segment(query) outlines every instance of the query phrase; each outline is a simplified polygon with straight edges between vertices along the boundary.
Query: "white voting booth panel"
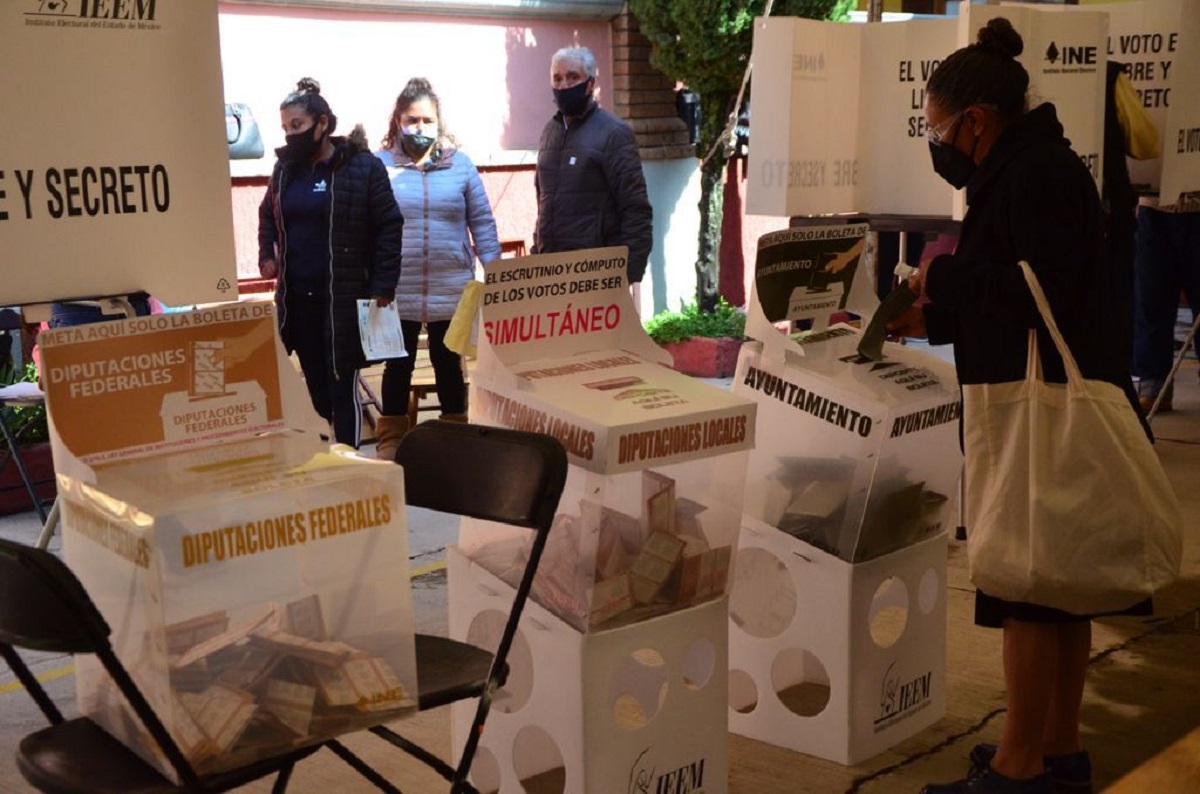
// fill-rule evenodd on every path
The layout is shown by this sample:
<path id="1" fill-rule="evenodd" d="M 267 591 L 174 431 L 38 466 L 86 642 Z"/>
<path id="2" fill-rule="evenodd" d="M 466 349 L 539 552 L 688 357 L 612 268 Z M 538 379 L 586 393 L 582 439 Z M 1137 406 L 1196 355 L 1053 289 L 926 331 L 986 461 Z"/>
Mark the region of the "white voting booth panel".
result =
<path id="1" fill-rule="evenodd" d="M 110 625 L 115 651 L 189 760 L 202 774 L 232 768 L 286 749 L 394 718 L 415 708 L 417 693 L 402 472 L 394 465 L 359 458 L 351 449 L 324 445 L 315 433 L 291 429 L 309 425 L 311 410 L 293 369 L 278 346 L 270 304 L 246 304 L 42 332 L 43 365 L 60 497 L 64 557 Z M 78 708 L 171 779 L 175 773 L 98 661 L 84 656 L 77 661 Z"/>
<path id="2" fill-rule="evenodd" d="M 1159 194 L 1162 204 L 1174 204 L 1181 194 L 1200 191 L 1200 90 L 1200 5 L 1190 0 L 1141 0 L 1137 2 L 1094 3 L 1081 6 L 1039 6 L 1043 10 L 1059 11 L 1073 17 L 1077 14 L 1103 12 L 1108 18 L 1107 59 L 1123 63 L 1145 111 L 1154 123 L 1160 136 L 1160 156 L 1149 160 L 1127 160 L 1132 182 L 1138 193 Z"/>
<path id="3" fill-rule="evenodd" d="M 946 539 L 942 534 L 864 563 L 851 565 L 748 517 L 742 531 L 734 588 L 730 596 L 729 723 L 731 732 L 848 765 L 858 764 L 937 722 L 945 713 Z"/>
<path id="4" fill-rule="evenodd" d="M 942 58 L 972 41 L 989 15 L 1007 15 L 1027 42 L 1021 60 L 1029 71 L 1032 102 L 1053 101 L 1073 146 L 1100 180 L 1103 130 L 1105 14 L 1081 12 L 1069 19 L 1031 9 L 971 6 L 959 20 L 941 19 L 852 25 L 784 17 L 756 19 L 753 55 L 755 141 L 749 152 L 747 211 L 755 214 L 789 216 L 853 213 L 948 216 L 956 212 L 956 194 L 931 168 L 923 111 L 925 84 Z M 1053 41 L 1063 54 L 1052 61 L 1044 57 Z M 1089 60 L 1062 64 L 1064 57 Z"/>
<path id="5" fill-rule="evenodd" d="M 721 598 L 672 614 L 610 630 L 583 634 L 531 600 L 527 605 L 509 662 L 512 668 L 507 685 L 498 693 L 472 770 L 471 781 L 481 791 L 522 794 L 531 779 L 564 779 L 563 794 L 590 794 L 594 792 L 689 791 L 723 794 L 728 790 L 727 671 L 727 599 Z M 450 588 L 450 637 L 496 645 L 513 595 L 509 587 L 452 547 L 447 553 Z M 461 749 L 474 712 L 474 704 L 456 704 L 453 708 L 454 746 Z"/>
<path id="6" fill-rule="evenodd" d="M 571 467 L 531 597 L 577 629 L 586 632 L 649 619 L 724 595 L 740 520 L 747 450 L 753 443 L 755 414 L 752 402 L 668 369 L 660 363 L 670 358 L 647 338 L 633 309 L 624 278 L 625 249 L 602 249 L 498 261 L 489 266 L 483 301 L 479 360 L 472 386 L 469 415 L 474 422 L 547 433 L 562 441 Z M 515 587 L 531 542 L 527 530 L 470 520 L 463 522 L 459 545 L 464 554 Z"/>
<path id="7" fill-rule="evenodd" d="M 0 7 L 0 94 L 19 108 L 20 121 L 4 133 L 4 163 L 0 168 L 0 269 L 6 276 L 0 288 L 0 303 L 24 304 L 148 291 L 170 305 L 185 305 L 236 298 L 237 288 L 227 144 L 222 133 L 222 84 L 217 0 L 94 2 L 6 1 Z"/>

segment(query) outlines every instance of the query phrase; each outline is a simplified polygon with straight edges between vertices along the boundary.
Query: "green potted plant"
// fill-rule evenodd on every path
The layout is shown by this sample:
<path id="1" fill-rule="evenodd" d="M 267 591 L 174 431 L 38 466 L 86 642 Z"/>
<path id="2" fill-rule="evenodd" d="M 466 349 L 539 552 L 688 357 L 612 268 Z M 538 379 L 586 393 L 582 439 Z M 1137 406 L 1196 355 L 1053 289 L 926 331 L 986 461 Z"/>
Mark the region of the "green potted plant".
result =
<path id="1" fill-rule="evenodd" d="M 720 298 L 712 312 L 702 311 L 697 303 L 683 304 L 678 312 L 662 312 L 644 323 L 648 336 L 672 354 L 674 369 L 689 375 L 715 378 L 730 377 L 736 368 L 737 356 L 745 337 L 745 313 Z"/>
<path id="2" fill-rule="evenodd" d="M 0 407 L 7 425 L 16 437 L 21 459 L 35 484 L 39 497 L 44 500 L 51 500 L 55 494 L 54 472 L 49 440 L 49 432 L 45 404 L 31 406 L 9 405 Z M 29 498 L 16 466 L 9 459 L 10 451 L 4 437 L 0 435 L 0 462 L 5 462 L 0 471 L 0 514 L 32 509 Z M 3 377 L 5 386 L 15 382 L 38 382 L 37 366 L 31 362 L 22 366 L 12 367 Z"/>

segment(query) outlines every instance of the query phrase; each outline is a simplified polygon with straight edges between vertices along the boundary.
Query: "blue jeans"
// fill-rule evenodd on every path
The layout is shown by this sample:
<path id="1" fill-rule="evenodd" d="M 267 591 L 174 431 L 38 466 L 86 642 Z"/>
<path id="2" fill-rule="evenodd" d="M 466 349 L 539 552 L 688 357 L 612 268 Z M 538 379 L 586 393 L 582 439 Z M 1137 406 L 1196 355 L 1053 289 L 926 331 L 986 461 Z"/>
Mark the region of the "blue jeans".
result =
<path id="1" fill-rule="evenodd" d="M 97 322 L 124 319 L 121 314 L 107 314 L 98 306 L 88 304 L 67 302 L 61 303 L 56 302 L 51 305 L 51 315 L 48 325 L 52 328 L 73 327 Z M 136 316 L 148 316 L 151 311 L 148 297 L 142 294 L 129 296 L 128 300 L 134 311 Z"/>
<path id="2" fill-rule="evenodd" d="M 1143 206 L 1139 208 L 1134 277 L 1134 338 L 1132 374 L 1150 389 L 1138 389 L 1143 394 L 1156 392 L 1170 372 L 1174 355 L 1174 333 L 1180 290 L 1184 292 L 1194 318 L 1200 308 L 1200 213 L 1170 213 Z"/>

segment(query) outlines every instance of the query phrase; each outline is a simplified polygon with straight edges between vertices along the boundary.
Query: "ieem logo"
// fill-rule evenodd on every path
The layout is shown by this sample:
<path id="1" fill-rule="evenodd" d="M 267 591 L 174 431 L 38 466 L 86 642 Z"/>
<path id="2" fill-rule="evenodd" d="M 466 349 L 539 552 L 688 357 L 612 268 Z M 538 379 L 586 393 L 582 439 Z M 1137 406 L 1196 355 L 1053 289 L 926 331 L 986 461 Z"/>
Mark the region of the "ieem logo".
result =
<path id="1" fill-rule="evenodd" d="M 38 10 L 26 12 L 30 15 L 55 16 L 73 16 L 81 19 L 118 20 L 137 22 L 155 22 L 157 0 L 36 0 Z"/>

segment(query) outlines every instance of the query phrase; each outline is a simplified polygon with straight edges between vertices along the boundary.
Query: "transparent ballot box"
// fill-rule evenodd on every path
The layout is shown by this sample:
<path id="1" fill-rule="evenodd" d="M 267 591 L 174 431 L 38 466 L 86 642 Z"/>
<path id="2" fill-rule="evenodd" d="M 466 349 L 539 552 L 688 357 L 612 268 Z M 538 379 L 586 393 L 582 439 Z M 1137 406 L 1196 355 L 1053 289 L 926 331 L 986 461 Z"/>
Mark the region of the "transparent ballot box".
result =
<path id="1" fill-rule="evenodd" d="M 802 354 L 788 350 L 779 359 L 764 355 L 759 343 L 743 347 L 733 392 L 757 402 L 761 424 L 778 430 L 762 434 L 750 459 L 747 483 L 746 514 L 847 562 L 862 562 L 910 546 L 943 531 L 962 468 L 958 441 L 959 393 L 952 367 L 931 354 L 888 343 L 883 361 L 870 361 L 857 355 L 859 332 L 847 326 L 836 326 L 792 339 Z"/>
<path id="2" fill-rule="evenodd" d="M 64 556 L 110 625 L 115 651 L 186 756 L 201 773 L 216 772 L 389 719 L 415 709 L 417 688 L 401 468 L 332 451 L 307 437 L 283 434 L 97 466 L 93 483 L 60 477 Z M 170 778 L 175 772 L 95 657 L 77 659 L 79 709 Z"/>

